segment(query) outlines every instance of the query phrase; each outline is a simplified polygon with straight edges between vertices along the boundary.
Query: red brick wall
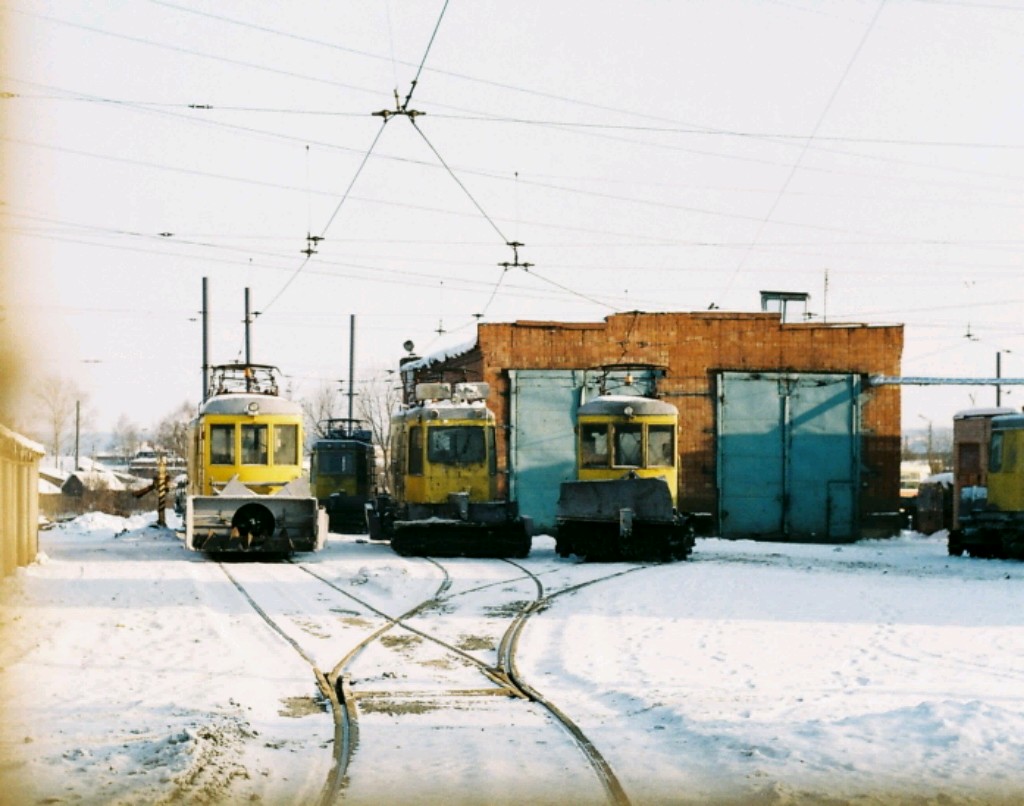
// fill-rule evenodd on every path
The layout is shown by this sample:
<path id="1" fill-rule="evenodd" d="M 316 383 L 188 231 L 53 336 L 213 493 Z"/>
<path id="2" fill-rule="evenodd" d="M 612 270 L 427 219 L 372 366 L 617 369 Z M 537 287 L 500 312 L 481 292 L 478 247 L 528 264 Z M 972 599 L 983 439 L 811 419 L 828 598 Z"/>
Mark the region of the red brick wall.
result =
<path id="1" fill-rule="evenodd" d="M 813 323 L 783 324 L 776 313 L 729 313 L 716 311 L 691 313 L 617 313 L 598 323 L 523 322 L 479 325 L 477 347 L 467 354 L 418 372 L 418 379 L 485 380 L 491 384 L 490 404 L 501 426 L 509 422 L 507 369 L 578 369 L 617 363 L 652 364 L 668 368 L 659 386 L 659 394 L 680 411 L 681 507 L 693 511 L 717 512 L 714 375 L 720 371 L 823 372 L 899 376 L 903 339 L 903 327 Z M 865 382 L 861 421 L 862 441 L 862 520 L 870 533 L 870 513 L 898 510 L 900 446 L 900 395 L 898 386 L 869 388 Z M 507 449 L 506 429 L 499 430 L 499 453 L 503 458 Z"/>

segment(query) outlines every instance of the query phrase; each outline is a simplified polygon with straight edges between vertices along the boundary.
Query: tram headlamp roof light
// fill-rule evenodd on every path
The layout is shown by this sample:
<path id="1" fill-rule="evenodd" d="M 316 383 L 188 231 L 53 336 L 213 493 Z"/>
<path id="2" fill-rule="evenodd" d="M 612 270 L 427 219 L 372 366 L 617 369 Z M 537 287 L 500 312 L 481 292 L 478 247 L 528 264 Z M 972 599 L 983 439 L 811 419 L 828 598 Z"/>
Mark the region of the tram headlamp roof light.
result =
<path id="1" fill-rule="evenodd" d="M 626 406 L 623 410 L 624 415 L 628 418 L 632 418 L 634 415 L 634 410 L 632 406 Z"/>
<path id="2" fill-rule="evenodd" d="M 259 412 L 259 403 L 256 401 L 250 401 L 247 406 L 247 412 L 251 415 L 256 416 Z"/>

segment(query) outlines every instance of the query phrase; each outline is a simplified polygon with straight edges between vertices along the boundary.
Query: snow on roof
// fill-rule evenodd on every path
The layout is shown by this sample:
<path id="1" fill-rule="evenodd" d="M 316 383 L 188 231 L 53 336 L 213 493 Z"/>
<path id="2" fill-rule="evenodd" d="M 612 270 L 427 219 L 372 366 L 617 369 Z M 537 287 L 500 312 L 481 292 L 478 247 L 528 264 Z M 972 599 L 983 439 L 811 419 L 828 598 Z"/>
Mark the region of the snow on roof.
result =
<path id="1" fill-rule="evenodd" d="M 41 495 L 57 495 L 61 494 L 61 487 L 41 477 L 38 480 L 38 493 Z"/>
<path id="2" fill-rule="evenodd" d="M 41 457 L 45 454 L 45 450 L 43 446 L 1 425 L 0 426 L 0 442 L 10 442 L 24 450 L 32 452 Z"/>
<path id="3" fill-rule="evenodd" d="M 1017 413 L 1015 409 L 1006 407 L 979 407 L 956 412 L 953 417 L 954 420 L 978 417 L 991 417 L 1000 415 Z"/>
<path id="4" fill-rule="evenodd" d="M 58 468 L 48 467 L 40 467 L 39 472 L 39 477 L 59 486 L 67 479 L 68 473 Z"/>
<path id="5" fill-rule="evenodd" d="M 71 474 L 69 478 L 76 478 L 81 481 L 84 487 L 91 490 L 100 489 L 105 489 L 115 491 L 123 491 L 128 489 L 118 476 L 108 471 L 94 470 L 81 470 Z"/>
<path id="6" fill-rule="evenodd" d="M 441 363 L 467 354 L 477 346 L 477 339 L 475 335 L 472 340 L 452 345 L 405 364 L 401 367 L 402 371 L 424 369 L 436 363 Z"/>

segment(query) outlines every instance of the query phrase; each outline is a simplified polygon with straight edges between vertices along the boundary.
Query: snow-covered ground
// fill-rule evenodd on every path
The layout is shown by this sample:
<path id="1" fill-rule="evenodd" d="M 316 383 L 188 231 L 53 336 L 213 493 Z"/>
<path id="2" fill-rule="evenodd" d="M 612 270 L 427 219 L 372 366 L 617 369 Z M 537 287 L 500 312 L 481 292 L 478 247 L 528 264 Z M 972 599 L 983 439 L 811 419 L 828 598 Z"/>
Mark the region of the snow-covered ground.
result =
<path id="1" fill-rule="evenodd" d="M 827 547 L 699 539 L 692 561 L 646 568 L 561 596 L 528 623 L 518 651 L 519 674 L 576 721 L 615 771 L 632 803 L 974 804 L 1024 802 L 1024 564 L 947 557 L 944 539 L 908 533 L 897 539 Z M 153 515 L 126 520 L 93 513 L 41 534 L 40 561 L 0 583 L 2 720 L 0 728 L 0 803 L 315 803 L 330 765 L 333 730 L 305 661 L 261 621 L 216 564 L 185 551 L 173 531 L 151 528 Z M 532 714 L 512 725 L 497 699 L 481 697 L 451 709 L 367 713 L 343 798 L 363 802 L 413 801 L 472 800 L 483 778 L 502 780 L 506 803 L 533 800 L 540 782 L 575 760 Z M 393 616 L 431 595 L 442 579 L 437 567 L 349 536 L 332 535 L 326 550 L 300 559 Z M 489 589 L 517 598 L 513 583 L 488 589 L 484 576 L 508 576 L 509 565 L 445 560 L 456 594 L 435 612 L 417 615 L 417 626 L 450 630 L 485 658 L 499 607 L 484 619 L 477 608 Z M 296 610 L 328 595 L 311 587 L 307 592 L 282 589 L 269 598 L 309 639 L 318 663 L 333 663 L 349 649 L 340 642 L 365 619 L 331 602 L 306 619 Z M 540 536 L 524 565 L 540 575 L 548 591 L 628 567 L 583 565 L 556 557 L 552 539 Z M 542 747 L 551 771 L 502 749 L 518 729 Z M 359 673 L 378 690 L 393 675 L 383 652 L 368 654 Z M 603 798 L 567 785 L 552 801 Z M 481 755 L 481 736 L 493 741 L 494 752 Z M 468 672 L 436 663 L 455 679 Z M 335 634 L 323 619 L 329 612 L 340 626 Z M 401 762 L 369 763 L 390 753 Z"/>

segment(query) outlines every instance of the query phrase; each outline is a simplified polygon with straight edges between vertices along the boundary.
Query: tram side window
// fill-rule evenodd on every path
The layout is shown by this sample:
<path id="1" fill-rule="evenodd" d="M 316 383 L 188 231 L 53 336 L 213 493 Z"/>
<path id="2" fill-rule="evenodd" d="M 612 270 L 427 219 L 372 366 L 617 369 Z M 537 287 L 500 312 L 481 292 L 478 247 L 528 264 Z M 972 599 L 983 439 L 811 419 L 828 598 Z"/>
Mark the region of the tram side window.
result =
<path id="1" fill-rule="evenodd" d="M 428 460 L 433 463 L 449 465 L 465 465 L 481 463 L 485 458 L 485 446 L 484 429 L 479 427 L 452 426 L 450 427 L 434 427 L 429 430 L 428 453 Z"/>
<path id="2" fill-rule="evenodd" d="M 1002 469 L 1003 459 L 1003 432 L 992 433 L 989 451 L 989 465 L 988 470 L 991 472 L 997 472 Z"/>
<path id="3" fill-rule="evenodd" d="M 214 465 L 235 465 L 234 444 L 234 425 L 210 425 L 210 463 Z"/>
<path id="4" fill-rule="evenodd" d="M 409 438 L 408 471 L 409 475 L 423 475 L 423 430 L 422 426 L 412 426 L 409 430 Z"/>
<path id="5" fill-rule="evenodd" d="M 616 427 L 614 445 L 614 465 L 638 467 L 642 465 L 642 426 L 638 424 L 623 424 Z"/>
<path id="6" fill-rule="evenodd" d="M 264 465 L 268 464 L 267 443 L 267 426 L 260 424 L 243 424 L 241 428 L 241 454 L 242 464 L 251 465 Z"/>
<path id="7" fill-rule="evenodd" d="M 608 445 L 608 431 L 607 424 L 585 424 L 580 427 L 580 459 L 582 467 L 608 467 L 609 452 Z"/>
<path id="8" fill-rule="evenodd" d="M 671 467 L 674 463 L 674 441 L 675 427 L 668 425 L 651 425 L 648 430 L 648 466 Z"/>
<path id="9" fill-rule="evenodd" d="M 298 425 L 276 425 L 274 429 L 275 440 L 274 455 L 274 464 L 279 465 L 295 465 L 299 464 L 298 453 Z"/>

